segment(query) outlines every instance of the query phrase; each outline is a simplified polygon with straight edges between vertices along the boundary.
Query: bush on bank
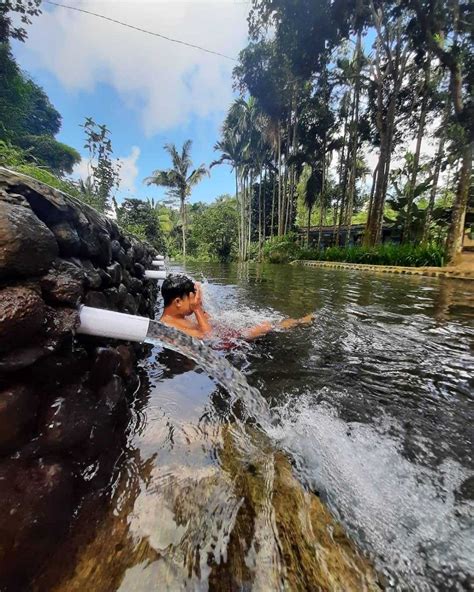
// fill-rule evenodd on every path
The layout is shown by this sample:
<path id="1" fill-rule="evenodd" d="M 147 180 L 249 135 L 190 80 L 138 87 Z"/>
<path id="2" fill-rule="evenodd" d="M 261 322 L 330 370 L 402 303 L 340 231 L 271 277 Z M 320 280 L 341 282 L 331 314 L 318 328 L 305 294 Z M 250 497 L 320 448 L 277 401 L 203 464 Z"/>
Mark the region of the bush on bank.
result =
<path id="1" fill-rule="evenodd" d="M 314 260 L 376 265 L 415 267 L 422 267 L 427 266 L 440 267 L 444 265 L 445 259 L 444 249 L 436 245 L 407 245 L 385 244 L 372 247 L 355 246 L 351 247 L 330 247 L 324 250 L 301 247 L 296 243 L 291 235 L 287 235 L 266 243 L 263 251 L 265 260 L 272 263 L 287 263 L 294 260 Z"/>
<path id="2" fill-rule="evenodd" d="M 438 246 L 434 245 L 419 246 L 409 245 L 384 244 L 373 247 L 331 247 L 323 251 L 316 253 L 305 250 L 300 254 L 300 259 L 308 259 L 312 258 L 323 261 L 334 261 L 375 265 L 414 267 L 420 267 L 429 266 L 440 267 L 444 265 L 444 250 Z"/>

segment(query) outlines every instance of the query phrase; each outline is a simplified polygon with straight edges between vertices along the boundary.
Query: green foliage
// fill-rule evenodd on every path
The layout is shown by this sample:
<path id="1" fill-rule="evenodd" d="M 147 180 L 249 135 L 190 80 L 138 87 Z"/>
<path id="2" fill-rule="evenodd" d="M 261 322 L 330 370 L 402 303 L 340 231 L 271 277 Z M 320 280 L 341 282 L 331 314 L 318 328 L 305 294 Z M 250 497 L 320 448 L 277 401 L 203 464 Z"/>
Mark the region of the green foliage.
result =
<path id="1" fill-rule="evenodd" d="M 89 152 L 89 165 L 91 172 L 91 177 L 93 190 L 97 203 L 97 209 L 103 212 L 108 212 L 111 208 L 111 201 L 113 197 L 112 192 L 120 185 L 120 171 L 121 165 L 119 161 L 114 161 L 112 158 L 113 151 L 110 136 L 110 132 L 104 124 L 97 124 L 91 117 L 87 117 L 82 126 L 86 135 L 86 140 L 85 147 Z"/>
<path id="2" fill-rule="evenodd" d="M 29 163 L 27 163 L 14 167 L 16 171 L 32 177 L 52 187 L 75 197 L 80 198 L 80 192 L 76 184 L 71 181 L 59 178 L 53 173 L 45 168 L 41 168 Z"/>
<path id="3" fill-rule="evenodd" d="M 299 258 L 300 248 L 296 241 L 296 236 L 293 232 L 288 234 L 268 240 L 265 244 L 263 250 L 264 259 L 272 263 L 287 263 L 292 260 Z"/>
<path id="4" fill-rule="evenodd" d="M 2 0 L 0 7 L 0 43 L 6 42 L 11 38 L 21 41 L 25 41 L 27 34 L 24 26 L 31 24 L 31 18 L 41 14 L 40 5 L 42 0 Z M 12 16 L 14 12 L 18 16 Z"/>
<path id="5" fill-rule="evenodd" d="M 63 143 L 59 142 L 51 136 L 45 135 L 27 135 L 17 139 L 17 144 L 21 147 L 27 150 L 29 156 L 33 157 L 38 161 L 46 165 L 53 171 L 59 174 L 66 173 L 71 173 L 75 164 L 81 161 L 81 155 L 73 148 Z"/>
<path id="6" fill-rule="evenodd" d="M 0 140 L 0 165 L 31 177 L 52 187 L 75 197 L 97 209 L 97 201 L 94 195 L 84 191 L 84 183 L 81 181 L 77 183 L 59 176 L 44 166 L 39 166 L 30 162 L 28 158 L 28 152 L 12 145 L 4 141 Z"/>
<path id="7" fill-rule="evenodd" d="M 43 89 L 30 79 L 20 69 L 15 61 L 7 44 L 0 44 L 0 139 L 9 139 L 15 143 L 18 138 L 28 134 L 37 135 L 48 135 L 53 136 L 59 131 L 61 124 L 61 116 L 50 102 Z"/>
<path id="8" fill-rule="evenodd" d="M 61 116 L 51 103 L 42 88 L 21 71 L 14 59 L 7 43 L 0 43 L 0 138 L 3 142 L 1 147 L 2 159 L 5 165 L 13 166 L 28 162 L 46 166 L 59 175 L 72 172 L 73 165 L 81 159 L 79 153 L 72 148 L 54 139 L 54 135 L 58 133 L 61 125 Z M 21 149 L 15 156 L 12 152 L 13 148 Z M 0 27 L 2 13 L 0 8 Z M 6 146 L 9 146 L 8 155 Z"/>
<path id="9" fill-rule="evenodd" d="M 8 142 L 0 140 L 0 166 L 10 168 L 14 168 L 20 165 L 25 163 L 25 152 L 18 148 L 13 146 Z"/>
<path id="10" fill-rule="evenodd" d="M 166 252 L 166 248 L 162 232 L 161 232 L 158 212 L 149 201 L 144 201 L 137 199 L 127 198 L 121 204 L 116 207 L 117 219 L 119 223 L 124 229 L 138 237 L 149 242 L 162 253 Z"/>
<path id="11" fill-rule="evenodd" d="M 387 244 L 383 244 L 373 247 L 331 247 L 323 251 L 307 250 L 302 250 L 299 254 L 299 259 L 309 260 L 332 261 L 378 265 L 402 266 L 409 267 L 432 266 L 439 267 L 444 265 L 444 249 L 438 246 L 432 245 L 422 246 Z"/>
<path id="12" fill-rule="evenodd" d="M 197 250 L 197 254 L 200 258 L 208 260 L 214 260 L 225 262 L 234 258 L 237 241 L 237 233 L 238 221 L 236 204 L 235 199 L 228 196 L 222 196 L 216 200 L 216 202 L 206 207 L 194 221 L 192 225 L 191 236 L 198 246 Z"/>

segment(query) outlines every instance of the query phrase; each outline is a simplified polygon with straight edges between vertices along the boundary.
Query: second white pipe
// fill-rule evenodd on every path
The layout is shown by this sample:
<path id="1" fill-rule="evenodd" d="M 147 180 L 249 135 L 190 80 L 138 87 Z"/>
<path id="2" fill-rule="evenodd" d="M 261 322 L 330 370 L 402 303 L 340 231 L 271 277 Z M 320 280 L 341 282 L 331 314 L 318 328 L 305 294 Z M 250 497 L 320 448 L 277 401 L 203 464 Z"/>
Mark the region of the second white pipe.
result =
<path id="1" fill-rule="evenodd" d="M 166 279 L 167 275 L 167 274 L 166 270 L 146 270 L 145 273 L 145 277 L 152 279 L 162 280 Z"/>

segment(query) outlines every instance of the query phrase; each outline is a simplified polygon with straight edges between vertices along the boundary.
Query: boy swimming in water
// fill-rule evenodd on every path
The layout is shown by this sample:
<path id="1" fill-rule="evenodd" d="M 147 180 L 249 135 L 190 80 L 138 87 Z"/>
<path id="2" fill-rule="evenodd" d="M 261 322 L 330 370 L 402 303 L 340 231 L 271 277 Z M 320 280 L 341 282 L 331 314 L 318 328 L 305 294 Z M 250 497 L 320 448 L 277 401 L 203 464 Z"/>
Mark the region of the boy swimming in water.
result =
<path id="1" fill-rule="evenodd" d="M 197 282 L 195 283 L 185 275 L 169 275 L 163 283 L 161 291 L 164 303 L 164 310 L 160 320 L 164 323 L 177 329 L 195 338 L 202 339 L 213 336 L 213 329 L 210 318 L 203 308 L 201 285 Z M 275 324 L 265 322 L 254 327 L 243 331 L 238 336 L 247 339 L 252 339 L 266 334 L 275 329 L 281 328 L 285 329 L 304 324 L 309 324 L 315 317 L 311 314 L 299 319 L 287 319 Z M 190 318 L 194 315 L 194 319 Z"/>

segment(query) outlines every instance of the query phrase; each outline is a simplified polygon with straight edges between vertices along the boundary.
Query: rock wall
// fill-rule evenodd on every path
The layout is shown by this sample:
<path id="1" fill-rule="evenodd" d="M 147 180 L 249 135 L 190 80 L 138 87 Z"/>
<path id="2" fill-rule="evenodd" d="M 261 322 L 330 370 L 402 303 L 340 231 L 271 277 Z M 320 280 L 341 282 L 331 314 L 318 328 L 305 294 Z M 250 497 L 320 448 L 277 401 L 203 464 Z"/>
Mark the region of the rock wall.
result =
<path id="1" fill-rule="evenodd" d="M 136 357 L 141 349 L 128 344 L 109 343 L 85 336 L 75 336 L 79 303 L 153 317 L 157 293 L 156 283 L 143 275 L 156 253 L 151 247 L 124 233 L 116 223 L 75 199 L 29 178 L 0 168 L 0 589 L 21 589 L 67 532 L 74 513 L 85 496 L 104 487 L 110 479 L 115 461 L 123 445 L 130 405 L 137 386 Z"/>

